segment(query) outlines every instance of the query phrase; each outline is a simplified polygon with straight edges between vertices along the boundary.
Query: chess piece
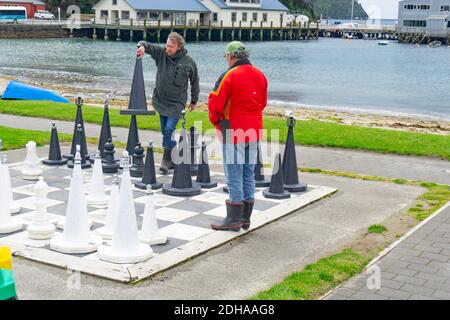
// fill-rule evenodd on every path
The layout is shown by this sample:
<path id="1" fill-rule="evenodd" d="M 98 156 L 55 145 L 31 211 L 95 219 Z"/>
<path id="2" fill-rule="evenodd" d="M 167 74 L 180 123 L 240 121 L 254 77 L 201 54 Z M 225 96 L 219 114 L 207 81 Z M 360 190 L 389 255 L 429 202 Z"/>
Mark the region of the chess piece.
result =
<path id="1" fill-rule="evenodd" d="M 87 204 L 90 205 L 100 207 L 106 207 L 108 203 L 108 198 L 105 194 L 105 190 L 101 160 L 100 151 L 97 151 L 95 156 L 94 167 L 92 172 L 92 176 L 89 195 L 86 198 Z"/>
<path id="2" fill-rule="evenodd" d="M 133 164 L 130 170 L 131 177 L 142 177 L 144 172 L 144 151 L 145 151 L 141 144 L 142 143 L 138 143 L 134 149 L 133 158 Z"/>
<path id="3" fill-rule="evenodd" d="M 7 165 L 7 159 L 5 155 L 2 162 L 0 160 L 0 234 L 6 234 L 18 231 L 22 229 L 23 225 L 21 221 L 16 217 L 11 217 L 12 195 L 10 184 L 9 173 L 9 169 Z"/>
<path id="4" fill-rule="evenodd" d="M 8 163 L 8 159 L 7 155 L 3 155 L 2 158 L 0 172 L 0 183 L 3 182 L 2 187 L 0 190 L 1 193 L 5 193 L 7 198 L 8 198 L 9 209 L 11 214 L 15 214 L 20 212 L 21 211 L 21 207 L 15 202 L 13 198 L 13 194 L 11 184 L 11 180 L 9 168 Z M 4 205 L 2 204 L 2 206 L 6 206 Z"/>
<path id="5" fill-rule="evenodd" d="M 104 173 L 117 173 L 119 168 L 119 162 L 118 164 L 114 157 L 115 151 L 115 147 L 110 138 L 104 146 L 104 150 L 102 162 L 102 168 Z"/>
<path id="6" fill-rule="evenodd" d="M 82 112 L 82 108 L 83 102 L 82 97 L 78 96 L 76 101 L 77 109 L 76 117 L 75 121 L 74 126 L 72 141 L 70 154 L 62 156 L 65 158 L 69 160 L 73 161 L 74 156 L 76 151 L 76 145 L 82 143 L 81 146 L 80 144 L 82 150 L 85 150 L 85 157 L 88 161 L 90 157 L 87 153 L 87 147 L 85 135 L 85 129 L 83 117 Z M 82 131 L 82 136 L 79 142 L 76 138 L 77 135 L 78 125 L 81 125 Z"/>
<path id="7" fill-rule="evenodd" d="M 25 161 L 25 167 L 22 171 L 22 177 L 24 180 L 37 181 L 42 174 L 42 170 L 38 167 L 40 162 L 37 156 L 36 145 L 37 144 L 33 141 L 29 141 L 26 145 L 27 153 Z"/>
<path id="8" fill-rule="evenodd" d="M 192 176 L 196 176 L 198 172 L 198 165 L 196 159 L 197 140 L 198 136 L 196 133 L 195 127 L 193 126 L 191 127 L 190 128 L 190 132 L 189 137 L 190 137 L 189 141 L 190 145 L 190 153 L 189 151 L 190 159 L 190 168 L 191 174 Z"/>
<path id="9" fill-rule="evenodd" d="M 58 166 L 67 164 L 68 159 L 63 159 L 61 155 L 61 151 L 60 146 L 57 130 L 56 124 L 53 122 L 52 124 L 50 146 L 48 159 L 43 160 L 42 163 L 46 165 L 53 166 Z"/>
<path id="10" fill-rule="evenodd" d="M 147 202 L 146 202 L 141 232 L 140 233 L 140 240 L 145 243 L 152 245 L 156 245 L 165 244 L 167 241 L 167 236 L 160 233 L 158 229 L 155 206 L 154 201 L 154 196 L 151 191 L 151 187 L 149 184 L 147 187 Z"/>
<path id="11" fill-rule="evenodd" d="M 292 112 L 289 112 L 287 121 L 288 127 L 288 132 L 286 144 L 282 163 L 284 179 L 284 187 L 287 191 L 294 192 L 301 192 L 306 191 L 307 185 L 299 180 L 297 162 L 295 149 L 294 132 L 294 128 L 296 122 Z"/>
<path id="12" fill-rule="evenodd" d="M 137 121 L 136 115 L 132 115 L 130 121 L 128 137 L 126 149 L 130 155 L 133 155 L 134 153 L 135 148 L 139 142 L 138 126 Z"/>
<path id="13" fill-rule="evenodd" d="M 146 190 L 148 185 L 150 185 L 153 190 L 162 188 L 162 184 L 157 181 L 156 178 L 155 165 L 154 158 L 153 143 L 150 141 L 147 148 L 146 160 L 145 161 L 143 177 L 141 182 L 139 182 L 135 183 L 135 187 L 139 189 Z"/>
<path id="14" fill-rule="evenodd" d="M 76 151 L 80 153 L 80 165 L 82 169 L 91 168 L 91 164 L 88 160 L 87 155 L 86 143 L 85 138 L 81 124 L 78 124 L 76 133 L 76 137 L 77 145 L 81 146 L 79 152 L 78 150 Z M 68 168 L 74 169 L 74 162 L 73 160 L 69 160 L 68 164 Z M 84 144 L 83 142 L 84 139 Z"/>
<path id="15" fill-rule="evenodd" d="M 72 176 L 65 222 L 63 233 L 53 237 L 50 243 L 50 248 L 55 251 L 70 254 L 77 254 L 88 253 L 96 251 L 98 246 L 102 243 L 102 238 L 90 235 L 90 229 L 82 175 L 81 166 L 81 161 L 80 146 L 77 144 L 74 160 L 74 167 Z"/>
<path id="16" fill-rule="evenodd" d="M 190 160 L 186 153 L 187 148 L 188 150 L 187 140 L 183 139 L 179 144 L 177 149 L 179 158 L 174 161 L 175 167 L 173 176 L 171 184 L 167 184 L 163 185 L 163 193 L 173 196 L 184 196 L 182 197 L 198 195 L 201 193 L 201 186 L 196 183 L 193 183 L 192 181 L 190 169 Z"/>
<path id="17" fill-rule="evenodd" d="M 52 238 L 55 232 L 55 226 L 49 222 L 49 217 L 47 211 L 47 207 L 48 201 L 47 196 L 49 191 L 48 187 L 43 178 L 44 177 L 40 177 L 39 180 L 34 187 L 35 205 L 36 213 L 31 224 L 27 228 L 29 238 L 37 240 L 44 240 Z"/>
<path id="18" fill-rule="evenodd" d="M 104 245 L 98 248 L 98 257 L 102 260 L 114 263 L 136 263 L 144 261 L 152 257 L 153 252 L 150 246 L 139 242 L 135 208 L 132 190 L 130 174 L 131 160 L 127 151 L 124 151 L 121 161 L 121 166 L 123 170 L 119 199 L 119 210 L 112 237 L 112 246 L 106 246 Z"/>
<path id="19" fill-rule="evenodd" d="M 277 199 L 277 200 L 290 198 L 291 194 L 284 188 L 284 182 L 283 169 L 281 163 L 281 155 L 278 153 L 275 158 L 275 162 L 274 164 L 272 177 L 270 187 L 263 191 L 263 197 L 270 199 Z"/>
<path id="20" fill-rule="evenodd" d="M 254 174 L 255 180 L 255 187 L 258 188 L 269 187 L 270 183 L 270 180 L 265 178 L 264 172 L 260 147 L 259 143 L 258 145 L 257 150 L 257 161 L 255 167 L 255 176 Z"/>
<path id="21" fill-rule="evenodd" d="M 155 111 L 147 111 L 147 105 L 145 87 L 143 74 L 142 59 L 137 57 L 135 64 L 131 90 L 128 108 L 127 110 L 121 110 L 120 113 L 122 115 L 154 115 Z M 131 155 L 133 150 L 130 151 L 132 152 L 128 151 Z M 134 148 L 136 145 L 131 146 Z"/>
<path id="22" fill-rule="evenodd" d="M 110 197 L 109 199 L 108 208 L 106 214 L 106 219 L 105 226 L 95 230 L 103 239 L 111 240 L 113 233 L 115 224 L 117 220 L 119 207 L 120 206 L 119 197 L 119 182 L 118 177 L 116 174 L 112 182 Z"/>
<path id="23" fill-rule="evenodd" d="M 110 123 L 109 110 L 109 104 L 108 95 L 106 95 L 104 102 L 104 108 L 103 119 L 102 123 L 100 136 L 99 139 L 98 150 L 100 150 L 100 155 L 103 160 L 104 157 L 104 151 L 105 145 L 110 139 L 112 142 L 112 136 Z"/>
<path id="24" fill-rule="evenodd" d="M 215 182 L 211 181 L 210 172 L 206 147 L 206 142 L 203 141 L 202 144 L 200 164 L 198 165 L 198 169 L 196 183 L 201 186 L 201 188 L 207 189 L 211 189 L 212 188 L 217 187 L 217 182 Z"/>

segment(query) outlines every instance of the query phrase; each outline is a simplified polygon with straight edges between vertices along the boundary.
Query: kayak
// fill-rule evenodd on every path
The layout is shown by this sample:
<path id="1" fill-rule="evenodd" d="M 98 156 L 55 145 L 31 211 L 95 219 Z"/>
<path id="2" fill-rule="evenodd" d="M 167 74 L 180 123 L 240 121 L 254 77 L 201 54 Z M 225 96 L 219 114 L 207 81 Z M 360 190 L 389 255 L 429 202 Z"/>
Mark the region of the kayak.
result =
<path id="1" fill-rule="evenodd" d="M 44 89 L 37 87 L 25 84 L 16 80 L 12 80 L 7 86 L 4 93 L 1 97 L 3 99 L 8 99 L 31 100 L 45 100 L 57 102 L 68 103 L 71 101 L 54 92 L 50 90 Z"/>

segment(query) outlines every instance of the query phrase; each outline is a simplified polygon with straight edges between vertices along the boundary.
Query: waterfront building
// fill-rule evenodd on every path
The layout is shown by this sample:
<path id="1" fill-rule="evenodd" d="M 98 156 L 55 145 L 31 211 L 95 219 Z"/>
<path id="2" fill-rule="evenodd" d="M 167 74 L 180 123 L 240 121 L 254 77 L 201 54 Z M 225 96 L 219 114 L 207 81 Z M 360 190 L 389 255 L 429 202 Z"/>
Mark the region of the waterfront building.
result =
<path id="1" fill-rule="evenodd" d="M 16 6 L 25 7 L 27 12 L 27 18 L 29 19 L 33 18 L 34 15 L 37 10 L 45 10 L 46 8 L 46 4 L 38 0 L 0 0 L 0 6 Z"/>

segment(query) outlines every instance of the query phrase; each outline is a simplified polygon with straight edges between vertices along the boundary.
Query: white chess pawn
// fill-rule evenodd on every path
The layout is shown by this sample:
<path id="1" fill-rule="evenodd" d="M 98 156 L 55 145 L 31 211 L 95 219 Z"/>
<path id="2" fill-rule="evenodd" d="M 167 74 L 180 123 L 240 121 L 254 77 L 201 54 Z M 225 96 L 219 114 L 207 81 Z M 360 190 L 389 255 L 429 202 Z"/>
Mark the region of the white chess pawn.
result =
<path id="1" fill-rule="evenodd" d="M 88 205 L 105 208 L 108 204 L 108 198 L 105 193 L 105 188 L 104 183 L 102 166 L 100 152 L 98 149 L 95 155 L 94 167 L 93 169 L 89 195 L 86 198 Z"/>
<path id="2" fill-rule="evenodd" d="M 38 156 L 37 158 L 36 143 L 32 141 L 29 141 L 26 145 L 27 151 L 27 155 L 25 161 L 25 166 L 26 166 L 22 171 L 22 178 L 25 180 L 37 181 L 42 174 L 42 170 L 38 167 L 40 162 Z"/>
<path id="3" fill-rule="evenodd" d="M 13 198 L 13 194 L 11 184 L 11 179 L 8 164 L 8 160 L 7 155 L 3 155 L 0 160 L 0 191 L 1 193 L 5 193 L 8 198 L 9 204 L 10 213 L 13 214 L 18 213 L 21 211 L 21 207 L 15 202 Z"/>
<path id="4" fill-rule="evenodd" d="M 120 202 L 119 201 L 119 181 L 117 175 L 115 175 L 112 184 L 108 208 L 106 213 L 106 217 L 105 226 L 96 230 L 97 233 L 104 239 L 110 240 L 112 237 L 115 225 L 117 219 Z"/>
<path id="5" fill-rule="evenodd" d="M 124 151 L 121 161 L 121 166 L 123 169 L 122 181 L 120 187 L 120 202 L 118 216 L 116 220 L 112 237 L 112 246 L 101 245 L 98 249 L 98 257 L 102 260 L 114 263 L 137 263 L 147 260 L 153 256 L 153 251 L 150 246 L 139 242 L 138 230 L 137 226 L 136 215 L 132 190 L 130 172 L 131 160 L 127 151 Z"/>
<path id="6" fill-rule="evenodd" d="M 140 233 L 140 240 L 145 243 L 152 245 L 166 244 L 167 240 L 167 236 L 160 233 L 158 229 L 154 199 L 154 195 L 149 184 L 147 187 L 147 200 L 145 208 L 142 227 Z"/>
<path id="7" fill-rule="evenodd" d="M 71 254 L 75 254 L 88 253 L 96 251 L 98 246 L 102 243 L 102 238 L 91 235 L 89 225 L 87 208 L 82 177 L 80 146 L 76 145 L 76 154 L 74 160 L 73 176 L 72 177 L 63 234 L 59 234 L 52 238 L 50 245 L 50 248 L 55 251 Z"/>
<path id="8" fill-rule="evenodd" d="M 55 226 L 49 222 L 49 216 L 47 212 L 47 208 L 48 202 L 47 196 L 49 191 L 48 185 L 44 181 L 43 177 L 40 177 L 39 180 L 34 187 L 35 201 L 36 213 L 34 217 L 33 221 L 28 227 L 28 235 L 30 239 L 43 240 L 52 238 L 54 234 L 55 230 Z"/>

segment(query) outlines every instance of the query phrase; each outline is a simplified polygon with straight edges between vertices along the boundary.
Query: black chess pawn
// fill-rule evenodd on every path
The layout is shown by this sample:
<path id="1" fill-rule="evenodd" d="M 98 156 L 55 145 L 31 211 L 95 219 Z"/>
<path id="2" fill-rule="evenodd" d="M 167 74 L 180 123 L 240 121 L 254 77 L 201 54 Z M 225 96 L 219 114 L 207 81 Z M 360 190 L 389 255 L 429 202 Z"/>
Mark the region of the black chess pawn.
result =
<path id="1" fill-rule="evenodd" d="M 141 144 L 142 143 L 138 143 L 134 150 L 133 157 L 133 163 L 131 168 L 130 169 L 130 175 L 133 177 L 142 177 L 144 172 L 144 151 L 145 151 Z"/>
<path id="2" fill-rule="evenodd" d="M 263 165 L 260 147 L 258 143 L 257 152 L 257 160 L 255 166 L 255 187 L 258 188 L 268 187 L 270 184 L 270 180 L 265 178 L 264 173 Z"/>
<path id="3" fill-rule="evenodd" d="M 85 135 L 84 122 L 83 118 L 82 109 L 83 101 L 81 97 L 79 96 L 76 101 L 77 108 L 76 117 L 74 125 L 74 130 L 73 134 L 70 154 L 62 156 L 65 158 L 69 160 L 73 160 L 73 158 L 76 152 L 76 136 L 78 125 L 81 125 L 83 137 L 82 138 L 80 147 L 85 149 L 86 151 L 86 157 L 89 161 L 90 156 L 87 153 L 87 147 Z"/>
<path id="4" fill-rule="evenodd" d="M 76 142 L 76 146 L 80 146 L 81 166 L 82 170 L 83 169 L 91 168 L 91 164 L 88 160 L 87 157 L 87 153 L 86 144 L 83 144 L 83 139 L 85 142 L 85 138 L 81 124 L 78 124 L 76 134 L 75 140 Z M 72 160 L 69 160 L 68 164 L 68 168 L 74 168 L 74 163 L 75 153 L 72 158 Z"/>
<path id="5" fill-rule="evenodd" d="M 211 179 L 209 166 L 206 147 L 206 142 L 202 141 L 202 147 L 200 159 L 200 163 L 198 166 L 198 170 L 196 182 L 198 184 L 203 188 L 206 189 L 210 189 L 216 187 L 217 187 L 217 182 L 212 181 Z"/>
<path id="6" fill-rule="evenodd" d="M 67 164 L 68 160 L 67 159 L 63 159 L 61 155 L 60 145 L 58 136 L 56 124 L 53 122 L 52 124 L 50 146 L 48 159 L 43 160 L 42 163 L 46 165 L 55 166 L 63 165 Z"/>
<path id="7" fill-rule="evenodd" d="M 108 139 L 108 140 L 105 145 L 103 150 L 102 167 L 104 173 L 117 173 L 119 168 L 119 164 L 115 159 L 115 147 L 111 139 Z"/>
<path id="8" fill-rule="evenodd" d="M 281 163 L 281 155 L 278 153 L 275 158 L 275 162 L 273 168 L 273 172 L 271 182 L 269 187 L 263 191 L 263 197 L 270 199 L 276 199 L 278 200 L 290 198 L 291 194 L 285 190 L 284 185 L 283 169 Z"/>
<path id="9" fill-rule="evenodd" d="M 143 177 L 141 182 L 135 183 L 135 187 L 143 190 L 147 190 L 147 186 L 150 186 L 152 190 L 159 189 L 162 187 L 162 183 L 157 182 L 156 177 L 155 165 L 154 158 L 153 143 L 149 142 L 147 149 L 147 151 L 144 169 Z"/>

